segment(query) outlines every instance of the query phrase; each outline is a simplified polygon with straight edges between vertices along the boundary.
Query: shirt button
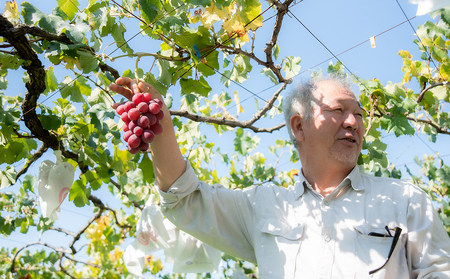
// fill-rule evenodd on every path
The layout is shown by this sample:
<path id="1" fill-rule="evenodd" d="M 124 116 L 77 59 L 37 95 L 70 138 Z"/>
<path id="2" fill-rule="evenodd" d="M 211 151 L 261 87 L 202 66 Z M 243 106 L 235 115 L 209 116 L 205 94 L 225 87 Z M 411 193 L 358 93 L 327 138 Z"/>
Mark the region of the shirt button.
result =
<path id="1" fill-rule="evenodd" d="M 324 201 L 324 204 L 327 206 L 331 205 L 330 204 L 330 202 L 328 201 Z"/>
<path id="2" fill-rule="evenodd" d="M 329 242 L 331 240 L 330 236 L 326 235 L 328 236 L 324 236 L 326 237 L 324 238 L 326 242 Z"/>

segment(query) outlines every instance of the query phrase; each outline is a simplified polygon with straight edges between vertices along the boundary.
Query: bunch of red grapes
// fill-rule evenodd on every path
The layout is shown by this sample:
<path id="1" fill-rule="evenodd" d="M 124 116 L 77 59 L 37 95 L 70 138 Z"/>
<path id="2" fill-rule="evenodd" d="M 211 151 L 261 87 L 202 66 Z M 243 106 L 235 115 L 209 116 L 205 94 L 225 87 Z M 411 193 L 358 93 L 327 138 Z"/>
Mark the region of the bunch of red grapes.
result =
<path id="1" fill-rule="evenodd" d="M 133 96 L 132 101 L 128 101 L 121 104 L 116 108 L 117 115 L 120 115 L 121 119 L 124 123 L 122 129 L 124 132 L 123 137 L 124 141 L 128 143 L 128 149 L 130 153 L 135 154 L 142 150 L 144 151 L 148 149 L 155 136 L 162 133 L 163 129 L 159 121 L 165 116 L 161 109 L 163 104 L 161 100 L 152 98 L 150 93 L 138 93 Z"/>

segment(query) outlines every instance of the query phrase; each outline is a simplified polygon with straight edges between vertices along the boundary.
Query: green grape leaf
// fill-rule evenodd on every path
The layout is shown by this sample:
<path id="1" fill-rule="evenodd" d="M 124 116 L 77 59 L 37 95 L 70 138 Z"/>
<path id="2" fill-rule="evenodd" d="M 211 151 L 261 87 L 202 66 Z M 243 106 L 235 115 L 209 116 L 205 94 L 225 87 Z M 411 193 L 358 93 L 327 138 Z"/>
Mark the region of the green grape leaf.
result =
<path id="1" fill-rule="evenodd" d="M 0 179 L 1 183 L 0 185 L 0 189 L 7 187 L 15 183 L 16 179 L 16 173 L 13 167 L 9 166 L 7 166 L 4 171 L 2 170 L 0 170 Z"/>
<path id="2" fill-rule="evenodd" d="M 99 64 L 99 60 L 91 54 L 84 51 L 78 51 L 78 54 L 77 67 L 81 70 L 86 74 L 90 73 L 97 69 Z"/>
<path id="3" fill-rule="evenodd" d="M 401 135 L 413 135 L 415 131 L 414 129 L 409 122 L 405 115 L 403 115 L 399 113 L 394 115 L 396 116 L 392 117 L 384 116 L 380 119 L 382 128 L 386 130 L 389 133 L 394 132 L 397 137 Z"/>
<path id="4" fill-rule="evenodd" d="M 274 84 L 278 84 L 279 83 L 278 79 L 275 75 L 271 69 L 267 68 L 263 68 L 261 72 L 261 74 L 263 74 L 268 77 L 269 77 L 269 78 Z"/>
<path id="5" fill-rule="evenodd" d="M 58 87 L 58 82 L 56 77 L 54 73 L 54 67 L 52 66 L 47 69 L 46 70 L 45 80 L 46 88 L 43 94 L 46 95 L 50 92 L 51 92 L 55 91 Z"/>
<path id="6" fill-rule="evenodd" d="M 197 64 L 197 68 L 199 72 L 203 75 L 207 77 L 213 75 L 217 72 L 214 70 L 219 70 L 219 67 L 220 69 L 218 58 L 219 60 L 219 53 L 218 51 L 214 51 L 209 53 L 208 54 L 201 62 Z M 207 62 L 205 63 L 202 62 Z"/>
<path id="7" fill-rule="evenodd" d="M 41 114 L 37 116 L 39 117 L 38 118 L 41 122 L 43 128 L 50 131 L 51 130 L 57 130 L 62 124 L 61 118 L 58 116 L 52 114 L 48 115 Z"/>
<path id="8" fill-rule="evenodd" d="M 287 56 L 282 67 L 286 74 L 286 79 L 289 79 L 295 76 L 299 73 L 301 66 L 299 65 L 301 61 L 302 60 L 298 57 L 290 56 L 288 58 Z"/>
<path id="9" fill-rule="evenodd" d="M 25 191 L 31 191 L 33 194 L 34 192 L 34 187 L 37 183 L 38 181 L 35 175 L 26 174 L 23 180 L 23 187 Z"/>
<path id="10" fill-rule="evenodd" d="M 138 0 L 139 6 L 144 18 L 147 23 L 152 23 L 156 21 L 156 17 L 161 9 L 161 2 L 158 0 Z"/>
<path id="11" fill-rule="evenodd" d="M 120 24 L 115 24 L 113 25 L 111 35 L 112 35 L 117 46 L 119 48 L 125 53 L 129 54 L 129 55 L 133 53 L 134 52 L 130 47 L 128 43 L 125 39 L 124 36 L 125 31 L 126 33 L 126 28 L 122 22 L 118 23 Z"/>
<path id="12" fill-rule="evenodd" d="M 70 18 L 68 19 L 73 19 L 73 18 L 78 10 L 79 2 L 76 0 L 57 0 L 57 5 L 58 3 L 59 8 L 61 8 L 64 13 Z"/>
<path id="13" fill-rule="evenodd" d="M 78 207 L 84 207 L 85 205 L 89 205 L 89 201 L 88 197 L 90 194 L 90 188 L 86 188 L 86 178 L 81 176 L 80 180 L 76 180 L 73 184 L 70 190 L 69 195 L 69 201 L 73 201 L 74 205 Z"/>
<path id="14" fill-rule="evenodd" d="M 188 79 L 182 79 L 180 80 L 180 84 L 182 92 L 182 95 L 187 95 L 192 94 L 207 97 L 209 93 L 210 93 L 212 89 L 204 78 L 203 76 L 196 80 L 190 78 Z"/>
<path id="15" fill-rule="evenodd" d="M 234 140 L 235 151 L 244 156 L 246 156 L 250 150 L 254 149 L 259 143 L 259 139 L 255 136 L 252 138 L 249 136 L 244 135 L 244 131 L 242 128 L 238 128 L 236 132 L 236 136 Z"/>
<path id="16" fill-rule="evenodd" d="M 148 72 L 144 77 L 144 81 L 150 84 L 155 87 L 155 88 L 161 95 L 165 96 L 165 95 L 167 91 L 168 87 L 164 85 L 164 84 L 157 80 L 151 72 Z"/>
<path id="17" fill-rule="evenodd" d="M 149 156 L 143 156 L 141 161 L 138 167 L 142 170 L 143 176 L 145 180 L 148 184 L 150 184 L 154 183 L 154 181 L 153 162 L 147 157 Z"/>
<path id="18" fill-rule="evenodd" d="M 70 100 L 74 102 L 78 102 L 82 103 L 85 102 L 83 95 L 88 96 L 91 94 L 91 90 L 90 86 L 86 84 L 86 82 L 84 78 L 78 77 L 77 79 L 73 80 L 69 78 L 68 78 L 63 82 L 64 86 L 60 91 L 61 93 L 61 97 L 66 99 L 70 96 Z"/>

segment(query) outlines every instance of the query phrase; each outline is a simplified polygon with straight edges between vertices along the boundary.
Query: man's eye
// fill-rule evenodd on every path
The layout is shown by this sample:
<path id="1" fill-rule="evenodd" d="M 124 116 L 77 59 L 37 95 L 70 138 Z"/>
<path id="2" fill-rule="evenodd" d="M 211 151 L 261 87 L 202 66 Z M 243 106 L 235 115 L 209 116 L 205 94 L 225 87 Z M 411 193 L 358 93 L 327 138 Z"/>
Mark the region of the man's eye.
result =
<path id="1" fill-rule="evenodd" d="M 354 115 L 361 118 L 364 116 L 360 113 L 357 113 L 355 114 Z"/>
<path id="2" fill-rule="evenodd" d="M 341 108 L 335 108 L 337 109 L 333 109 L 333 111 L 339 112 L 343 112 L 343 109 Z"/>

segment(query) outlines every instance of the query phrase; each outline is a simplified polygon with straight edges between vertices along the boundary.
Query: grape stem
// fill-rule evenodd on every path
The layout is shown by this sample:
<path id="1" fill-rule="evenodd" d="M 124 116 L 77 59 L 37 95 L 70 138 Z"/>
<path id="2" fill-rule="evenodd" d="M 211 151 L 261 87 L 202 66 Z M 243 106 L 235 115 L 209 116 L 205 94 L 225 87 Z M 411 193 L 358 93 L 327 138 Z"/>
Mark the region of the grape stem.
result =
<path id="1" fill-rule="evenodd" d="M 138 65 L 139 61 L 141 57 L 141 55 L 138 55 L 136 59 L 135 68 L 135 75 L 136 83 L 139 83 L 138 68 L 139 70 Z"/>

